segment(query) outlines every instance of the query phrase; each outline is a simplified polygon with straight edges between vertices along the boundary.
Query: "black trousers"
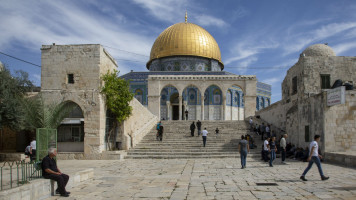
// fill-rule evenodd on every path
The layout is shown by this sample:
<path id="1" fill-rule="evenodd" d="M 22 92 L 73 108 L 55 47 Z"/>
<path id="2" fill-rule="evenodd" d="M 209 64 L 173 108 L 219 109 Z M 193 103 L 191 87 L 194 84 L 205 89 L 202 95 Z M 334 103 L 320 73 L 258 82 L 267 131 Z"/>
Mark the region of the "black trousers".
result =
<path id="1" fill-rule="evenodd" d="M 284 162 L 286 157 L 286 152 L 283 148 L 281 151 L 282 155 L 282 162 Z"/>
<path id="2" fill-rule="evenodd" d="M 57 182 L 58 187 L 56 191 L 57 191 L 61 194 L 65 194 L 66 193 L 65 186 L 67 185 L 69 178 L 69 176 L 65 174 L 58 175 L 52 174 L 43 176 L 44 178 L 54 180 Z"/>
<path id="3" fill-rule="evenodd" d="M 31 161 L 36 160 L 36 150 L 34 149 L 32 149 L 32 154 L 30 154 L 30 159 Z"/>
<path id="4" fill-rule="evenodd" d="M 207 136 L 202 136 L 203 140 L 203 142 L 204 148 L 206 146 Z"/>
<path id="5" fill-rule="evenodd" d="M 268 154 L 270 152 L 263 150 L 263 158 L 265 162 L 269 161 Z"/>
<path id="6" fill-rule="evenodd" d="M 194 133 L 195 129 L 191 129 L 191 136 L 194 136 Z"/>

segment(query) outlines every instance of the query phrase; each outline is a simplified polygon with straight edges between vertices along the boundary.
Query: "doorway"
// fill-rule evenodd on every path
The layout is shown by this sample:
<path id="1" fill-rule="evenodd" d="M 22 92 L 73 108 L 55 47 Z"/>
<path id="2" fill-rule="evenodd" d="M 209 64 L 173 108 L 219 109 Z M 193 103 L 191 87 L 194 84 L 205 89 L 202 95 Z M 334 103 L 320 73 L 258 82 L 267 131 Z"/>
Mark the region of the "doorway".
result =
<path id="1" fill-rule="evenodd" d="M 179 105 L 173 105 L 172 108 L 172 119 L 175 120 L 179 120 Z"/>

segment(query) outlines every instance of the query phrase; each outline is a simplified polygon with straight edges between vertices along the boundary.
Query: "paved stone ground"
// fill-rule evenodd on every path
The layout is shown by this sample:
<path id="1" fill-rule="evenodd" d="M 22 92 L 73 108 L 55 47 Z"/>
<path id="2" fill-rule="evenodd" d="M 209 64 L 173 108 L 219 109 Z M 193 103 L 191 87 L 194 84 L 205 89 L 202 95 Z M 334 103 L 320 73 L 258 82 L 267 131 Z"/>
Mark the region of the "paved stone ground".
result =
<path id="1" fill-rule="evenodd" d="M 76 169 L 95 168 L 95 175 L 93 180 L 71 189 L 70 199 L 159 199 L 183 200 L 216 199 L 295 199 L 356 199 L 356 169 L 352 169 L 323 163 L 323 172 L 331 178 L 326 181 L 321 181 L 315 164 L 307 175 L 308 182 L 302 182 L 299 178 L 308 163 L 289 160 L 288 165 L 281 165 L 277 159 L 274 167 L 270 167 L 265 163 L 249 158 L 246 169 L 240 169 L 240 159 L 197 159 L 193 160 L 181 159 L 163 160 L 157 159 L 113 161 L 73 161 L 69 160 L 59 161 L 59 166 L 63 171 Z M 256 183 L 275 183 L 279 186 L 257 186 Z M 60 199 L 58 195 L 49 199 Z"/>

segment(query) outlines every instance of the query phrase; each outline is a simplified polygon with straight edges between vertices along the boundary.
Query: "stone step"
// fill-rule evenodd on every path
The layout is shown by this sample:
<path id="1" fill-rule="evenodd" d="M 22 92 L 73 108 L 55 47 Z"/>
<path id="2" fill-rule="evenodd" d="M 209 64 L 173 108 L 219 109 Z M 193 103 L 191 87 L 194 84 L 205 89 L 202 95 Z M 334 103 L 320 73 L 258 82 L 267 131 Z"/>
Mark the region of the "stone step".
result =
<path id="1" fill-rule="evenodd" d="M 124 158 L 127 159 L 189 159 L 212 158 L 240 158 L 240 155 L 236 154 L 237 155 L 197 155 L 193 156 L 193 155 L 188 156 L 184 155 L 129 155 Z M 252 157 L 256 159 L 253 159 L 249 160 L 249 159 L 246 161 L 255 161 L 259 159 L 256 157 Z M 249 154 L 248 157 L 250 156 L 251 157 Z"/>

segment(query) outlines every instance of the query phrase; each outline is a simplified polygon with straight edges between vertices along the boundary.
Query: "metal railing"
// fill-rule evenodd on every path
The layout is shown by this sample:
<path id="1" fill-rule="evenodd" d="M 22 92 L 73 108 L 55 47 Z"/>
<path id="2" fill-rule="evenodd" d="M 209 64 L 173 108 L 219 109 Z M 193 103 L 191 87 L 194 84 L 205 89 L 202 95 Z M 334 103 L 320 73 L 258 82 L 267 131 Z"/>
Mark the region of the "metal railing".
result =
<path id="1" fill-rule="evenodd" d="M 23 161 L 17 161 L 0 163 L 0 191 L 1 191 L 13 188 L 25 184 L 34 179 L 42 178 L 41 162 L 27 162 Z"/>

